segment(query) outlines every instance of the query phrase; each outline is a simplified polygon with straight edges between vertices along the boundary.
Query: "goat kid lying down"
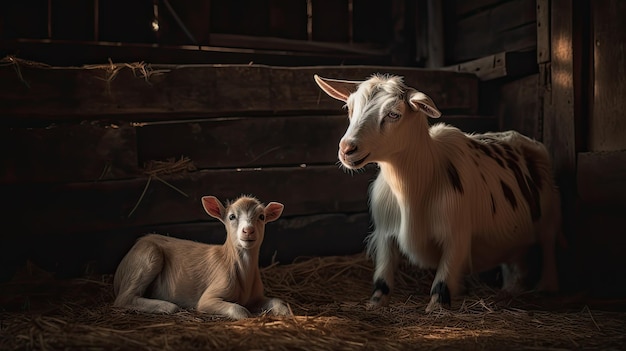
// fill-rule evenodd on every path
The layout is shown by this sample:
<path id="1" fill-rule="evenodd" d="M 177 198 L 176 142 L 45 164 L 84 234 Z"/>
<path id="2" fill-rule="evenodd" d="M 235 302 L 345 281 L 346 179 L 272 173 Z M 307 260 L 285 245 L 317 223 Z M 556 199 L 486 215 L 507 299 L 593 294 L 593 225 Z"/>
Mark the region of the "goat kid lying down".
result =
<path id="1" fill-rule="evenodd" d="M 485 271 L 503 264 L 503 288 L 513 292 L 520 289 L 524 279 L 526 251 L 537 242 L 541 245 L 543 266 L 539 288 L 552 291 L 558 288 L 555 258 L 555 240 L 561 229 L 560 198 L 552 177 L 550 159 L 544 145 L 514 131 L 480 134 L 465 134 L 455 127 L 441 123 L 429 127 L 426 117 L 437 118 L 442 114 L 427 95 L 405 85 L 401 77 L 389 75 L 375 75 L 365 81 L 349 81 L 323 78 L 316 75 L 314 80 L 329 96 L 347 103 L 349 125 L 339 144 L 338 158 L 346 169 L 359 169 L 370 163 L 377 163 L 380 169 L 377 177 L 370 187 L 370 209 L 375 228 L 368 238 L 367 247 L 375 262 L 374 291 L 369 303 L 372 308 L 387 305 L 400 253 L 408 257 L 413 264 L 436 271 L 426 312 L 451 303 L 451 296 L 459 292 L 463 274 Z"/>
<path id="2" fill-rule="evenodd" d="M 266 207 L 253 197 L 243 196 L 225 206 L 214 196 L 204 196 L 202 200 L 203 207 L 209 215 L 221 221 L 226 227 L 227 237 L 224 245 L 212 245 L 155 234 L 149 234 L 139 239 L 122 260 L 114 276 L 115 306 L 147 312 L 160 313 L 173 313 L 180 308 L 195 309 L 201 312 L 226 316 L 236 320 L 249 317 L 254 313 L 268 311 L 275 315 L 289 315 L 289 307 L 281 299 L 265 297 L 258 264 L 259 250 L 264 237 L 265 225 L 278 219 L 282 213 L 284 206 L 276 202 L 270 202 Z"/>

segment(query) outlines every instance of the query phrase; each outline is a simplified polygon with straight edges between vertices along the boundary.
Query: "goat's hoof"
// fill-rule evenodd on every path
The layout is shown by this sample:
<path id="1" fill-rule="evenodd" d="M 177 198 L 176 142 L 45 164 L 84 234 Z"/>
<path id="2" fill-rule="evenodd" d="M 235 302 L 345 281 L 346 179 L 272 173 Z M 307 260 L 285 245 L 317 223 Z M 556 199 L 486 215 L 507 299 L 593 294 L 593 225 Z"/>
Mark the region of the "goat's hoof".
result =
<path id="1" fill-rule="evenodd" d="M 435 311 L 440 311 L 446 308 L 445 307 L 445 306 L 450 307 L 450 303 L 446 302 L 442 303 L 442 299 L 439 294 L 433 294 L 429 303 L 425 309 L 426 314 L 427 313 L 431 313 Z"/>
<path id="2" fill-rule="evenodd" d="M 290 310 L 287 304 L 283 301 L 279 299 L 275 298 L 271 300 L 270 305 L 270 309 L 269 309 L 271 314 L 277 316 L 283 316 L 290 315 Z"/>
<path id="3" fill-rule="evenodd" d="M 389 301 L 389 299 L 388 295 L 384 294 L 380 294 L 379 292 L 375 292 L 374 294 L 367 303 L 366 305 L 366 309 L 368 310 L 372 310 L 387 306 Z"/>
<path id="4" fill-rule="evenodd" d="M 236 305 L 231 307 L 228 311 L 226 315 L 231 319 L 235 320 L 239 320 L 251 317 L 252 316 L 248 309 L 242 306 Z"/>

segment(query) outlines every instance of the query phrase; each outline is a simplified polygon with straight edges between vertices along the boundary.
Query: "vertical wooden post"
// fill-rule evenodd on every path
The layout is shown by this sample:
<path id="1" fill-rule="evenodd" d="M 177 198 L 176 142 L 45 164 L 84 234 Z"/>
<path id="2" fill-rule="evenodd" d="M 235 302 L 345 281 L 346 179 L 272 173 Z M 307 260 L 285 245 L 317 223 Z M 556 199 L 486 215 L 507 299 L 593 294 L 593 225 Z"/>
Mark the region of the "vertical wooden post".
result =
<path id="1" fill-rule="evenodd" d="M 443 21 L 443 14 L 442 1 L 436 0 L 427 0 L 428 26 L 428 55 L 426 63 L 426 68 L 438 68 L 443 67 L 445 63 L 444 48 Z"/>
<path id="2" fill-rule="evenodd" d="M 572 0 L 551 0 L 551 24 L 550 63 L 542 69 L 546 79 L 546 96 L 544 116 L 544 141 L 552 155 L 557 179 L 565 180 L 575 174 L 575 158 L 576 154 L 575 145 L 574 87 L 574 52 L 572 35 L 573 31 L 573 5 Z"/>

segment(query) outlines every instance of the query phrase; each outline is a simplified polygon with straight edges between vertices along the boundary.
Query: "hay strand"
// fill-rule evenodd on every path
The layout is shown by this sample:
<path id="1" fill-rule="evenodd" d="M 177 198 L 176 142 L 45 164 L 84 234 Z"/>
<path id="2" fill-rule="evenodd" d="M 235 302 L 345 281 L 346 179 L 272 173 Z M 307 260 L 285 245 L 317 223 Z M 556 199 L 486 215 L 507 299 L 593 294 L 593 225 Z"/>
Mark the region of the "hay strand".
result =
<path id="1" fill-rule="evenodd" d="M 432 273 L 413 269 L 402 263 L 403 273 L 398 279 L 389 307 L 376 310 L 367 310 L 364 305 L 369 297 L 372 270 L 371 262 L 362 254 L 350 256 L 301 258 L 288 265 L 273 264 L 262 269 L 267 295 L 280 297 L 289 303 L 293 315 L 278 318 L 266 314 L 240 321 L 231 321 L 224 318 L 191 311 L 181 311 L 171 315 L 155 315 L 117 309 L 110 306 L 113 299 L 110 275 L 66 281 L 39 280 L 24 291 L 17 291 L 19 284 L 0 290 L 0 305 L 4 310 L 0 315 L 0 349 L 104 349 L 169 350 L 192 349 L 221 350 L 383 350 L 483 349 L 488 350 L 522 349 L 531 350 L 622 349 L 625 343 L 626 313 L 592 309 L 587 304 L 563 306 L 557 305 L 558 297 L 553 299 L 527 294 L 513 302 L 495 299 L 492 287 L 474 286 L 471 293 L 454 300 L 452 309 L 443 309 L 427 314 L 423 311 L 430 298 L 421 289 L 429 287 Z M 12 310 L 5 292 L 10 291 L 36 299 L 29 310 Z M 40 291 L 43 284 L 63 293 L 49 296 L 35 295 L 31 291 Z M 51 305 L 43 308 L 40 300 L 46 300 Z"/>

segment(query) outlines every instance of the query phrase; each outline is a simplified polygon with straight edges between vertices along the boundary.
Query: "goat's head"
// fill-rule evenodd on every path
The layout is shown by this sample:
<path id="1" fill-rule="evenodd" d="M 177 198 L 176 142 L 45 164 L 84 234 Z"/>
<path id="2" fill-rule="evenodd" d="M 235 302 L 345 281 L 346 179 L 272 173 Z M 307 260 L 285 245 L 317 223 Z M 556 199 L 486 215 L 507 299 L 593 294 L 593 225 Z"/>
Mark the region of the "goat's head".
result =
<path id="1" fill-rule="evenodd" d="M 401 77 L 390 75 L 374 75 L 366 81 L 349 81 L 323 78 L 315 75 L 315 80 L 322 90 L 332 97 L 346 103 L 350 121 L 349 127 L 340 141 L 338 156 L 342 164 L 349 169 L 359 169 L 372 162 L 380 162 L 385 161 L 387 157 L 403 150 L 407 144 L 407 139 L 419 137 L 417 128 L 428 125 L 423 115 L 436 118 L 442 115 L 427 95 L 405 85 Z"/>
<path id="2" fill-rule="evenodd" d="M 203 196 L 202 201 L 203 207 L 208 214 L 219 220 L 225 225 L 228 235 L 227 240 L 229 240 L 238 248 L 248 249 L 259 248 L 263 240 L 264 236 L 265 224 L 277 220 L 280 216 L 284 208 L 283 204 L 275 202 L 270 202 L 266 207 L 255 198 L 248 196 L 242 196 L 233 202 L 229 202 L 225 207 L 215 196 Z"/>

